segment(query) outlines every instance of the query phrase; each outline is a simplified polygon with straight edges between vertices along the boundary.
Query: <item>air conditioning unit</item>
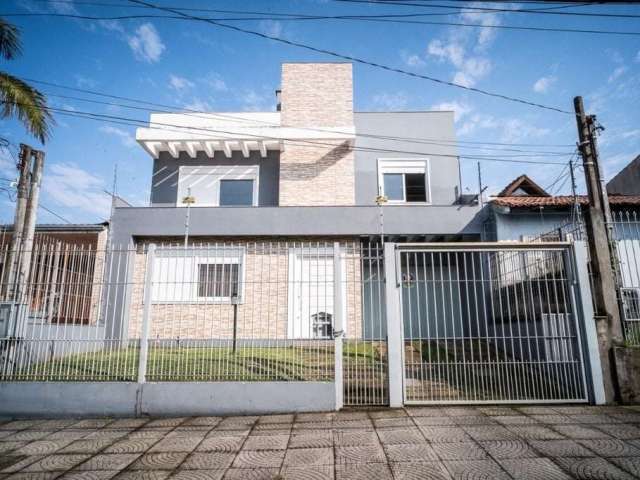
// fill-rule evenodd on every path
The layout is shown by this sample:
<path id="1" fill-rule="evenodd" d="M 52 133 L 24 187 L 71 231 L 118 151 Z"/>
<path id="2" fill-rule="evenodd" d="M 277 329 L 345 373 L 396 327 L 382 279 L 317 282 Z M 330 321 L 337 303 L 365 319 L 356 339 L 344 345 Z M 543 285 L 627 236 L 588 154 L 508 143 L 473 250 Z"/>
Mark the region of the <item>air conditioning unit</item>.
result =
<path id="1" fill-rule="evenodd" d="M 19 338 L 24 337 L 28 316 L 28 305 L 14 302 L 8 302 L 0 302 L 0 338 L 16 337 Z"/>

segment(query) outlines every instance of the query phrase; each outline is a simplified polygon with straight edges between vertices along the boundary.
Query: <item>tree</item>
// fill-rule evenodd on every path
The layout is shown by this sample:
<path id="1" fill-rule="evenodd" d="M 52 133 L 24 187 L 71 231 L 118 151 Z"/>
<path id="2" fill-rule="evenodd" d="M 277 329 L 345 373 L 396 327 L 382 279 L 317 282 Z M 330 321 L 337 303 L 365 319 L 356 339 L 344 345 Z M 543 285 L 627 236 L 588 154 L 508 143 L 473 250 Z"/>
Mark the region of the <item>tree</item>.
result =
<path id="1" fill-rule="evenodd" d="M 22 80 L 0 70 L 0 114 L 2 118 L 14 117 L 21 121 L 29 132 L 44 143 L 49 136 L 53 119 L 46 103 L 46 97 L 39 91 Z M 6 60 L 12 60 L 19 56 L 22 52 L 20 33 L 17 27 L 0 18 L 0 56 Z"/>

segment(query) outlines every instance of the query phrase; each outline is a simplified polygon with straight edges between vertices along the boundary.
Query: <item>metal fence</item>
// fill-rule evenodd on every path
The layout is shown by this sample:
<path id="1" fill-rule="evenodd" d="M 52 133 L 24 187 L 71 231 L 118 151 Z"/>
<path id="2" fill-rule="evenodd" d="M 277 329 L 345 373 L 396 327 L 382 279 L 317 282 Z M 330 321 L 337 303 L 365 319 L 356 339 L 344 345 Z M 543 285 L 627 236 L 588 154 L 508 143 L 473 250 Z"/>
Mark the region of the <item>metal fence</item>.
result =
<path id="1" fill-rule="evenodd" d="M 183 245 L 144 243 L 120 248 L 100 249 L 79 245 L 46 244 L 33 247 L 30 273 L 16 284 L 1 269 L 3 300 L 0 306 L 0 381 L 334 381 L 336 362 L 336 337 L 345 338 L 340 343 L 345 405 L 385 404 L 388 400 L 387 387 L 386 330 L 384 314 L 382 247 L 348 240 L 340 242 L 234 241 Z"/>
<path id="2" fill-rule="evenodd" d="M 382 244 L 354 243 L 344 250 L 343 256 L 344 268 L 343 286 L 341 290 L 345 291 L 348 299 L 344 317 L 347 321 L 343 346 L 343 362 L 344 404 L 353 406 L 362 405 L 387 405 L 389 401 L 388 384 L 387 330 L 385 310 L 385 279 L 384 250 Z"/>
<path id="3" fill-rule="evenodd" d="M 637 211 L 618 210 L 612 212 L 611 222 L 608 226 L 610 234 L 614 256 L 613 264 L 617 293 L 625 340 L 629 345 L 640 345 L 640 216 Z M 573 239 L 587 241 L 587 233 L 584 222 L 580 216 L 576 216 L 572 221 L 561 224 L 551 230 L 531 239 L 535 241 L 548 241 Z M 590 278 L 593 291 L 593 277 Z"/>
<path id="4" fill-rule="evenodd" d="M 405 399 L 406 403 L 573 401 L 586 401 L 588 396 L 578 317 L 570 274 L 571 264 L 567 245 L 517 245 L 439 246 L 433 245 L 400 247 L 399 257 L 404 331 Z"/>

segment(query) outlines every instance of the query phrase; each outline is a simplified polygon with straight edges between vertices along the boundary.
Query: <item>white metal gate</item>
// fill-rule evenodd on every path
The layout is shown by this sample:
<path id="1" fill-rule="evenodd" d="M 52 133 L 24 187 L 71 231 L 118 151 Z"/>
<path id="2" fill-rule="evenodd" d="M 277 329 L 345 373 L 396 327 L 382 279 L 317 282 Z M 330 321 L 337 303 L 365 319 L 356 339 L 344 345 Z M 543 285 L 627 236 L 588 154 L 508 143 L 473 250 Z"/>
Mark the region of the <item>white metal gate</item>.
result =
<path id="1" fill-rule="evenodd" d="M 588 401 L 588 396 L 579 315 L 574 289 L 571 247 L 567 244 L 524 244 L 520 245 L 482 244 L 424 244 L 399 246 L 396 256 L 404 339 L 404 403 L 457 403 L 538 402 L 561 401 L 579 402 Z"/>

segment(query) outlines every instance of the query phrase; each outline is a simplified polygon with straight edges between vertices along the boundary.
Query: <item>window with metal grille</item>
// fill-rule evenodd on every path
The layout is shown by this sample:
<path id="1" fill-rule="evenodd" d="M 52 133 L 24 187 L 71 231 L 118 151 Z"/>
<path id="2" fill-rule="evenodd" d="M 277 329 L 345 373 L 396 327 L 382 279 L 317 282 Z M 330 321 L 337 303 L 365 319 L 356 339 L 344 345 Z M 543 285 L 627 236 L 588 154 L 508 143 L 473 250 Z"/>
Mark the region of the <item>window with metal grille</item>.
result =
<path id="1" fill-rule="evenodd" d="M 239 264 L 235 263 L 226 263 L 224 264 L 199 264 L 198 291 L 198 297 L 203 298 L 216 298 L 216 299 L 237 297 L 239 293 Z"/>
<path id="2" fill-rule="evenodd" d="M 621 291 L 623 307 L 625 318 L 625 320 L 640 320 L 640 289 L 636 288 L 622 288 Z"/>

